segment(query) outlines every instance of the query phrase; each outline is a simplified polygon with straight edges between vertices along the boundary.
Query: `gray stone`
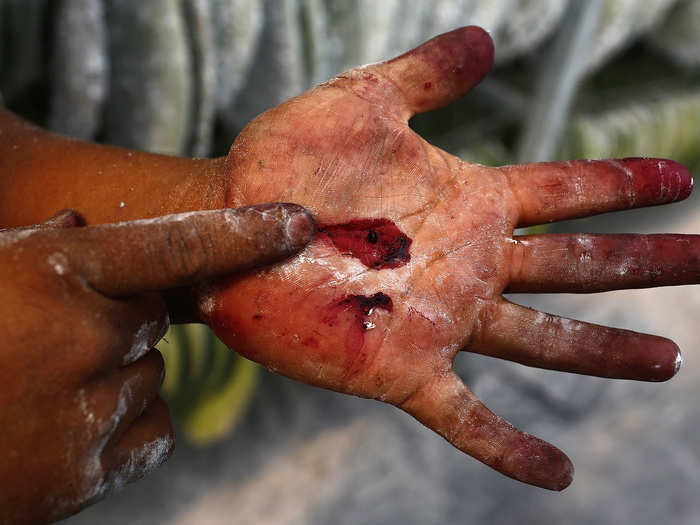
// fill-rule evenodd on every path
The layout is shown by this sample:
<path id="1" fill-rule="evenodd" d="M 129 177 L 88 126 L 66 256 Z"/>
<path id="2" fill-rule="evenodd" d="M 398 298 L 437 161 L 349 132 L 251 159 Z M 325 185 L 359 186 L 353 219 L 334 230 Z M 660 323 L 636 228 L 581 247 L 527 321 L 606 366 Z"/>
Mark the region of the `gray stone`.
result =
<path id="1" fill-rule="evenodd" d="M 210 0 L 184 0 L 184 18 L 188 29 L 192 61 L 193 87 L 189 143 L 186 149 L 187 154 L 197 156 L 207 156 L 211 149 L 214 124 L 216 89 L 216 54 L 214 44 L 214 32 Z"/>
<path id="2" fill-rule="evenodd" d="M 264 0 L 264 23 L 258 46 L 249 71 L 246 77 L 246 82 L 229 111 L 223 117 L 231 130 L 240 130 L 255 116 L 289 98 L 301 93 L 307 86 L 305 79 L 299 16 L 299 0 Z"/>
<path id="3" fill-rule="evenodd" d="M 109 100 L 106 106 L 105 136 L 108 142 L 122 146 L 142 149 L 154 152 L 176 154 L 184 151 L 189 131 L 193 90 L 192 79 L 192 67 L 186 30 L 181 10 L 181 3 L 177 0 L 153 0 L 146 2 L 134 2 L 127 0 L 113 0 L 105 4 L 109 30 L 110 86 Z"/>
<path id="4" fill-rule="evenodd" d="M 252 59 L 258 46 L 263 20 L 263 7 L 262 0 L 210 0 L 211 4 L 217 65 L 216 70 L 217 80 L 216 105 L 217 111 L 224 112 L 228 111 L 233 100 L 246 81 Z"/>
<path id="5" fill-rule="evenodd" d="M 610 60 L 613 56 L 626 48 L 639 37 L 647 32 L 664 18 L 672 6 L 678 0 L 645 0 L 643 10 L 637 0 L 607 0 L 601 18 L 597 37 L 587 59 L 587 69 L 592 72 Z"/>
<path id="6" fill-rule="evenodd" d="M 554 32 L 560 22 L 569 2 L 565 0 L 515 0 L 507 11 L 499 19 L 499 24 L 494 30 L 493 35 L 496 46 L 496 63 L 501 64 L 529 52 Z M 501 5 L 509 2 L 494 2 Z"/>
<path id="7" fill-rule="evenodd" d="M 25 90 L 33 83 L 39 80 L 44 72 L 44 50 L 46 46 L 47 33 L 45 30 L 46 12 L 48 5 L 47 0 L 3 0 L 1 6 L 4 10 L 2 21 L 6 29 L 3 53 L 2 74 L 0 78 L 0 87 L 6 100 L 10 100 Z"/>
<path id="8" fill-rule="evenodd" d="M 84 139 L 92 139 L 99 129 L 102 118 L 102 112 L 108 84 L 108 74 L 106 30 L 102 0 L 61 0 L 56 9 L 54 44 L 52 52 L 51 77 L 51 106 L 48 127 L 53 131 Z"/>
<path id="9" fill-rule="evenodd" d="M 650 40 L 656 48 L 662 51 L 679 65 L 694 68 L 700 67 L 700 33 L 697 29 L 700 25 L 700 0 L 682 0 L 676 4 L 665 19 L 650 32 Z"/>

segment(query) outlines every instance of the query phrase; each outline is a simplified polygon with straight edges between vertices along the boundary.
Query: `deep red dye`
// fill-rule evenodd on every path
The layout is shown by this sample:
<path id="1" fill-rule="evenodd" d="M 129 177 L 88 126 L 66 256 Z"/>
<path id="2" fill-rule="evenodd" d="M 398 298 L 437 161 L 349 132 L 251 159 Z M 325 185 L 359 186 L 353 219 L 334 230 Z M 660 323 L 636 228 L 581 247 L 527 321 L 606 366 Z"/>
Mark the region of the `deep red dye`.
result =
<path id="1" fill-rule="evenodd" d="M 304 346 L 315 348 L 319 348 L 320 345 L 319 340 L 314 337 L 308 337 L 301 341 Z"/>
<path id="2" fill-rule="evenodd" d="M 395 223 L 387 219 L 358 219 L 345 223 L 319 227 L 317 235 L 319 239 L 332 243 L 341 254 L 358 258 L 363 264 L 369 268 L 378 270 L 403 266 L 411 260 L 409 251 L 412 240 L 397 227 Z"/>
<path id="3" fill-rule="evenodd" d="M 626 158 L 618 161 L 633 173 L 634 179 L 634 190 L 637 198 L 651 204 L 657 204 L 682 200 L 688 197 L 692 191 L 693 185 L 693 180 L 692 176 L 686 167 L 679 163 L 668 159 L 644 158 Z"/>
<path id="4" fill-rule="evenodd" d="M 389 312 L 393 312 L 393 303 L 390 297 L 379 291 L 372 296 L 354 295 L 348 295 L 330 304 L 322 320 L 329 326 L 334 326 L 338 318 L 342 313 L 347 312 L 353 317 L 346 336 L 346 362 L 345 369 L 348 376 L 361 369 L 367 357 L 363 352 L 365 332 L 366 332 L 365 323 L 373 309 L 378 308 Z"/>
<path id="5" fill-rule="evenodd" d="M 334 325 L 340 313 L 347 311 L 351 312 L 360 323 L 361 326 L 373 309 L 378 308 L 383 309 L 389 312 L 393 312 L 393 303 L 390 297 L 380 291 L 372 296 L 356 295 L 349 295 L 330 304 L 322 321 L 330 326 Z"/>

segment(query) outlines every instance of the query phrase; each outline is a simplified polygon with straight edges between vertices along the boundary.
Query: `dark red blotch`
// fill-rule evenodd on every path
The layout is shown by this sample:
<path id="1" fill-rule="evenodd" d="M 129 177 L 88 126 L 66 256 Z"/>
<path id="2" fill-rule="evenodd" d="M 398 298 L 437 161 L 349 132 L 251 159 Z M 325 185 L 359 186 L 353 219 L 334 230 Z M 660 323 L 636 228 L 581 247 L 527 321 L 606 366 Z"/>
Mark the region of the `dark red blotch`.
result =
<path id="1" fill-rule="evenodd" d="M 393 312 L 393 303 L 390 297 L 380 291 L 371 296 L 357 295 L 349 295 L 333 303 L 329 309 L 329 311 L 324 319 L 328 323 L 332 323 L 340 312 L 348 310 L 353 312 L 355 316 L 361 319 L 369 315 L 373 309 L 380 308 L 389 312 Z"/>
<path id="2" fill-rule="evenodd" d="M 412 240 L 397 227 L 395 223 L 387 219 L 357 219 L 346 223 L 322 226 L 318 230 L 318 238 L 334 245 L 337 250 L 344 255 L 355 257 L 369 268 L 378 270 L 403 266 L 410 261 L 410 248 Z"/>
<path id="3" fill-rule="evenodd" d="M 357 295 L 348 295 L 330 304 L 323 318 L 323 322 L 330 326 L 334 326 L 340 314 L 347 311 L 353 317 L 347 332 L 345 344 L 346 348 L 346 362 L 345 367 L 346 373 L 349 377 L 363 368 L 367 358 L 366 352 L 363 352 L 365 333 L 368 329 L 365 323 L 373 309 L 377 308 L 392 312 L 393 304 L 392 299 L 381 291 L 371 296 Z"/>

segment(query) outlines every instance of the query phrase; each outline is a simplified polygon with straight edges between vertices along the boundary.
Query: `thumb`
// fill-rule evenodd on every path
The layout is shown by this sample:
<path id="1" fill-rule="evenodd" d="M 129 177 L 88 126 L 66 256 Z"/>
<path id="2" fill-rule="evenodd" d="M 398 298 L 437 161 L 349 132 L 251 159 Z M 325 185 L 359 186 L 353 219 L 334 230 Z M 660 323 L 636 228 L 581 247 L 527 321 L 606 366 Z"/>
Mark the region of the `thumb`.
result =
<path id="1" fill-rule="evenodd" d="M 401 92 L 403 100 L 395 100 L 402 106 L 400 110 L 406 120 L 413 115 L 442 107 L 464 95 L 483 79 L 492 66 L 494 57 L 494 48 L 492 39 L 486 31 L 476 26 L 467 26 L 438 36 L 391 60 L 371 66 L 379 76 L 389 79 Z"/>
<path id="2" fill-rule="evenodd" d="M 111 296 L 123 296 L 190 285 L 200 281 L 276 262 L 301 250 L 314 235 L 314 220 L 303 207 L 293 204 L 267 204 L 242 208 L 186 213 L 136 221 L 62 230 L 44 230 L 32 238 L 50 248 L 55 262 L 57 252 L 62 255 L 61 271 L 76 273 L 98 291 Z"/>

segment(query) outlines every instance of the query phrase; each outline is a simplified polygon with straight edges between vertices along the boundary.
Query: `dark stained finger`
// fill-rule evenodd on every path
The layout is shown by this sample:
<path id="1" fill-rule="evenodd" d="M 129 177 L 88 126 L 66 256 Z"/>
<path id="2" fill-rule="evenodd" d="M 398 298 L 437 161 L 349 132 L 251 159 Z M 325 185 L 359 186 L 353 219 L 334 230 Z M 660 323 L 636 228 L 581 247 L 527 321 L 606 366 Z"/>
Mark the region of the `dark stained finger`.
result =
<path id="1" fill-rule="evenodd" d="M 621 289 L 693 284 L 700 284 L 700 235 L 676 235 L 670 234 L 642 235 L 550 234 L 516 237 L 511 261 L 511 277 L 506 292 L 564 292 L 587 293 Z"/>
<path id="2" fill-rule="evenodd" d="M 60 232 L 46 231 L 40 236 L 33 236 L 31 240 L 43 244 L 45 250 L 52 252 L 49 258 L 55 262 L 57 253 L 61 255 L 61 272 L 76 272 L 98 291 L 110 296 L 126 296 L 142 292 L 163 290 L 188 285 L 225 274 L 234 273 L 278 261 L 299 251 L 310 241 L 314 233 L 313 219 L 302 207 L 292 204 L 272 204 L 234 209 L 197 212 L 173 215 L 152 219 L 65 230 Z"/>
<path id="3" fill-rule="evenodd" d="M 682 200 L 691 194 L 693 183 L 692 177 L 685 167 L 674 161 L 662 159 L 628 158 L 616 160 L 582 161 L 539 163 L 509 166 L 499 168 L 509 176 L 510 185 L 519 206 L 518 226 L 525 226 L 592 215 L 611 211 L 662 204 Z"/>
<path id="4" fill-rule="evenodd" d="M 163 398 L 157 397 L 154 401 L 133 423 L 107 453 L 108 472 L 107 477 L 108 490 L 117 489 L 126 484 L 140 479 L 161 465 L 172 453 L 174 449 L 174 437 L 168 407 Z"/>
<path id="5" fill-rule="evenodd" d="M 573 476 L 573 465 L 567 456 L 557 448 L 535 437 L 522 432 L 488 410 L 452 371 L 426 385 L 399 407 L 442 436 L 457 448 L 505 475 L 520 481 L 551 490 L 562 490 L 570 484 Z"/>
<path id="6" fill-rule="evenodd" d="M 535 367 L 609 378 L 628 379 L 647 381 L 664 381 L 670 379 L 678 370 L 682 362 L 680 352 L 676 344 L 666 338 L 572 320 L 554 316 L 502 300 L 485 307 L 480 317 L 481 321 L 466 350 L 512 361 Z"/>
<path id="7" fill-rule="evenodd" d="M 406 121 L 414 114 L 424 112 L 444 106 L 464 95 L 484 77 L 492 67 L 494 52 L 493 42 L 489 34 L 480 27 L 468 26 L 440 35 L 405 53 L 389 61 L 350 71 L 346 77 L 357 84 L 355 91 L 361 96 L 372 98 L 378 103 L 397 106 L 400 114 Z M 383 85 L 383 79 L 388 79 L 391 85 Z M 375 72 L 380 78 L 373 77 Z"/>

